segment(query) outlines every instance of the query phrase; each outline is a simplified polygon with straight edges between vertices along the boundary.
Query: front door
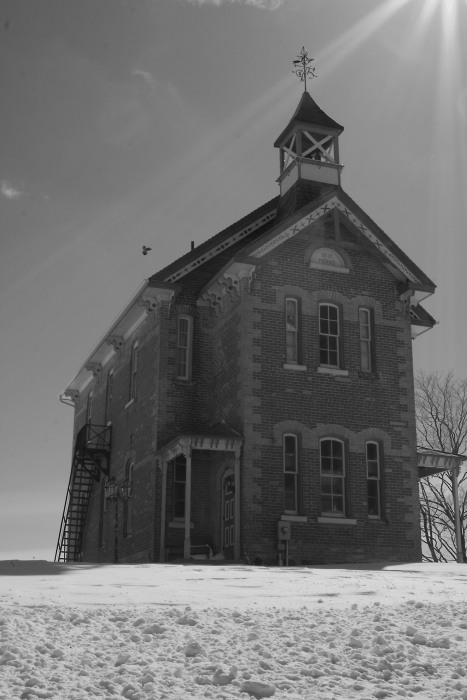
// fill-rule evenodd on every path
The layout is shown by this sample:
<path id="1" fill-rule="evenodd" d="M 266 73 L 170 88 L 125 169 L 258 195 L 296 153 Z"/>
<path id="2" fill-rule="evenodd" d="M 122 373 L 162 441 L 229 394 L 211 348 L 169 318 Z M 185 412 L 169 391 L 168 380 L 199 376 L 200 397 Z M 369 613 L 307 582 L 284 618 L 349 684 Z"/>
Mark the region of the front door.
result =
<path id="1" fill-rule="evenodd" d="M 225 558 L 230 559 L 234 559 L 235 525 L 235 500 L 234 475 L 229 475 L 224 478 L 223 485 L 223 521 L 222 525 L 223 541 L 223 553 Z"/>

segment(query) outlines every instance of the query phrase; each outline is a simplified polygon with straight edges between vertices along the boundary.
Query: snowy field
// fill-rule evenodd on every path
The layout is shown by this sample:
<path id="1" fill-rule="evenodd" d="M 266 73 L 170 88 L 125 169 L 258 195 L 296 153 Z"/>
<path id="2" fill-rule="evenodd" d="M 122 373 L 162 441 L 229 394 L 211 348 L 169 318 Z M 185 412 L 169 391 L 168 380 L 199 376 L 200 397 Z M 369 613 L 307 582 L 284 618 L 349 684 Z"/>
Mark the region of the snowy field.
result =
<path id="1" fill-rule="evenodd" d="M 0 692 L 1 700 L 48 698 L 82 700 L 97 698 L 144 700 L 211 698 L 228 700 L 268 697 L 287 700 L 355 699 L 407 697 L 467 700 L 467 566 L 454 564 L 420 564 L 300 568 L 271 568 L 221 564 L 213 565 L 72 565 L 10 560 L 0 562 Z"/>

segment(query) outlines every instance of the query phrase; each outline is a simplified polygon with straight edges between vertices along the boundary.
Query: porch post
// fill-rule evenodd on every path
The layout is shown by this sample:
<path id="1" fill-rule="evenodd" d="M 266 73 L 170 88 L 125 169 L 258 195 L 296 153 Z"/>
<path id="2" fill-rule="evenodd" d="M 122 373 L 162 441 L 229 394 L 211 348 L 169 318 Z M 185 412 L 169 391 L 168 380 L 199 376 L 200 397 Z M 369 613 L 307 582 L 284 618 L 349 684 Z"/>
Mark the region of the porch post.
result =
<path id="1" fill-rule="evenodd" d="M 457 466 L 451 469 L 451 477 L 453 488 L 453 504 L 455 523 L 456 554 L 458 563 L 463 563 L 463 557 L 461 541 L 461 535 L 460 516 L 459 507 L 458 484 L 458 475 L 459 467 Z"/>
<path id="2" fill-rule="evenodd" d="M 184 515 L 185 519 L 184 544 L 184 560 L 189 560 L 191 555 L 191 487 L 192 465 L 192 457 L 191 440 L 189 440 L 188 444 L 184 445 L 183 453 L 184 453 L 186 460 L 185 500 L 185 511 Z"/>
<path id="3" fill-rule="evenodd" d="M 165 535 L 166 521 L 167 479 L 167 474 L 168 462 L 164 457 L 162 460 L 162 464 L 161 507 L 160 539 L 159 563 L 165 562 Z"/>
<path id="4" fill-rule="evenodd" d="M 240 485 L 240 466 L 241 444 L 236 444 L 235 449 L 234 478 L 235 496 L 234 506 L 235 510 L 235 523 L 234 546 L 234 559 L 240 559 L 241 555 L 240 546 L 240 491 L 241 493 Z"/>

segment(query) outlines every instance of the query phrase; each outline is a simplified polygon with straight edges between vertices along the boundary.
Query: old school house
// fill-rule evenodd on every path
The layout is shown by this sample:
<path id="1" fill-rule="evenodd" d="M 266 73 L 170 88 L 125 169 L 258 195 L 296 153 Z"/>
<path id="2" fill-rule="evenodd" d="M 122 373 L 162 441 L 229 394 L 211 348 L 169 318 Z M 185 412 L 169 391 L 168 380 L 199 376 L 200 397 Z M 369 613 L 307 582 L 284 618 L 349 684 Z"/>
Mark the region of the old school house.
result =
<path id="1" fill-rule="evenodd" d="M 93 350 L 61 398 L 74 406 L 74 455 L 56 554 L 57 561 L 168 561 L 203 554 L 210 557 L 276 563 L 311 564 L 366 560 L 419 560 L 420 544 L 412 354 L 412 339 L 435 323 L 419 302 L 434 292 L 435 285 L 342 189 L 338 142 L 343 129 L 305 91 L 295 112 L 274 143 L 280 154 L 279 194 L 148 279 Z"/>

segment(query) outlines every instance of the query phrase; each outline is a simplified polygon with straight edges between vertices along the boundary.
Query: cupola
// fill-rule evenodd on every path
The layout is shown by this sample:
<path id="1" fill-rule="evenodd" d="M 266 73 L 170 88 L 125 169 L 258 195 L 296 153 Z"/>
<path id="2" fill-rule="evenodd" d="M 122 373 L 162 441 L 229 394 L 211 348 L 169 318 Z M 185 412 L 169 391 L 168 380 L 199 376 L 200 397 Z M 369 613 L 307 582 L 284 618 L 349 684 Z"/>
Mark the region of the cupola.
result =
<path id="1" fill-rule="evenodd" d="M 325 186 L 340 186 L 340 174 L 343 166 L 339 163 L 339 149 L 338 138 L 344 129 L 320 108 L 306 90 L 302 96 L 297 108 L 291 119 L 273 145 L 280 150 L 280 175 L 278 180 L 282 197 L 299 181 L 314 183 L 320 183 Z"/>

